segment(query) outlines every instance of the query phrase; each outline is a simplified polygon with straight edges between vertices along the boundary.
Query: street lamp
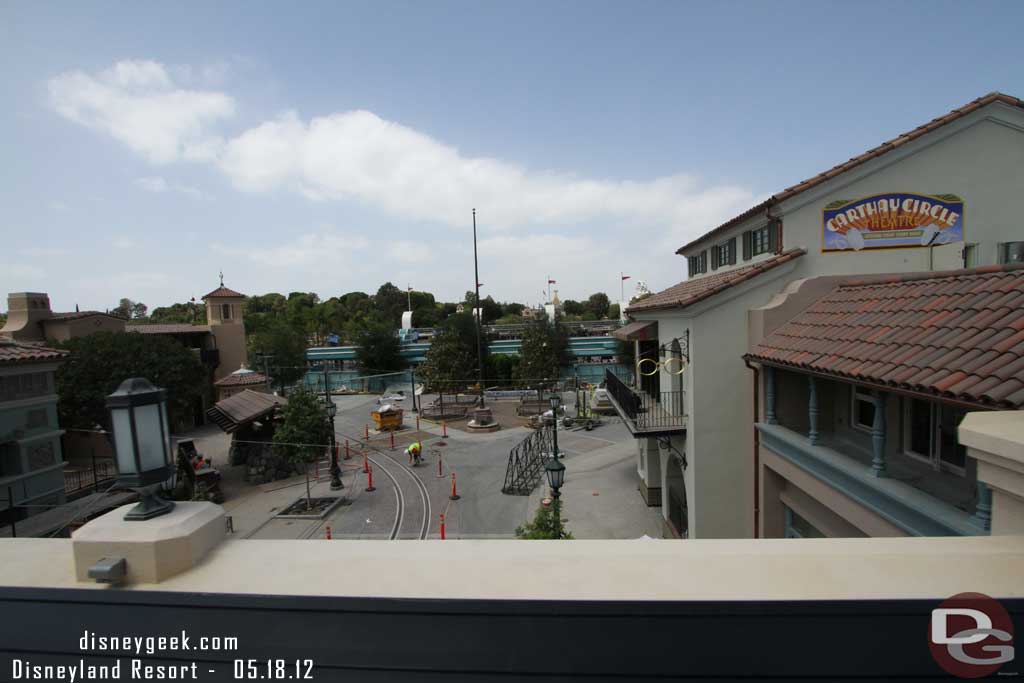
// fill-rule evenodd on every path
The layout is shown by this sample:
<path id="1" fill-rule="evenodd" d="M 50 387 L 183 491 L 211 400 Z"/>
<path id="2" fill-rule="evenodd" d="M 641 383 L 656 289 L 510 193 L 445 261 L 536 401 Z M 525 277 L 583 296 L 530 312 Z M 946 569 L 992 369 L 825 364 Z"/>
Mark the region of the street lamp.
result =
<path id="1" fill-rule="evenodd" d="M 550 458 L 545 466 L 546 473 L 549 485 L 551 489 L 553 501 L 552 505 L 555 518 L 556 532 L 556 538 L 561 539 L 560 494 L 560 489 L 564 483 L 565 471 L 565 465 L 556 458 Z"/>
<path id="2" fill-rule="evenodd" d="M 557 410 L 560 403 L 560 397 L 556 395 L 552 395 L 549 400 L 552 412 L 553 426 L 553 456 L 555 459 L 559 458 L 557 431 L 558 419 Z"/>
<path id="3" fill-rule="evenodd" d="M 339 490 L 344 487 L 341 478 L 341 471 L 338 462 L 338 457 L 334 421 L 337 411 L 337 406 L 331 399 L 326 406 L 326 413 L 330 421 L 331 449 L 330 473 L 331 477 L 330 490 Z"/>
<path id="4" fill-rule="evenodd" d="M 159 498 L 155 493 L 171 475 L 174 467 L 170 448 L 166 406 L 166 390 L 155 387 L 145 378 L 130 378 L 121 383 L 117 390 L 106 398 L 106 405 L 110 412 L 118 471 L 118 483 L 139 493 L 141 502 L 125 514 L 125 521 L 142 521 L 168 513 L 173 509 L 175 502 Z"/>

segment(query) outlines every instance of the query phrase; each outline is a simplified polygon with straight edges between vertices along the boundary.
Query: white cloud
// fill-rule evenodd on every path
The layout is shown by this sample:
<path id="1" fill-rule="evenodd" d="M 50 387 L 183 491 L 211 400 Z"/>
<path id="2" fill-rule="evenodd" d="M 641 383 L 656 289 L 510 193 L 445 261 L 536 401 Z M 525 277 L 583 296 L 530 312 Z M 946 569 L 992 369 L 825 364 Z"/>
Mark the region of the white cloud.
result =
<path id="1" fill-rule="evenodd" d="M 221 92 L 182 89 L 176 86 L 166 68 L 157 62 L 142 60 L 120 61 L 110 68 L 95 74 L 78 71 L 69 71 L 51 79 L 48 84 L 51 106 L 64 117 L 110 135 L 153 163 L 163 164 L 182 159 L 208 161 L 216 158 L 221 145 L 220 138 L 211 132 L 211 126 L 234 115 L 235 105 L 233 98 Z"/>
<path id="2" fill-rule="evenodd" d="M 352 252 L 364 249 L 370 246 L 370 241 L 363 236 L 329 232 L 303 234 L 276 245 L 245 247 L 216 243 L 212 245 L 215 252 L 232 256 L 238 256 L 260 265 L 280 268 L 315 267 L 339 268 L 350 266 L 353 260 Z"/>
<path id="3" fill-rule="evenodd" d="M 209 198 L 204 192 L 194 187 L 180 183 L 172 183 L 159 176 L 148 176 L 137 178 L 133 182 L 136 186 L 149 192 L 158 193 L 174 192 L 199 200 Z"/>
<path id="4" fill-rule="evenodd" d="M 143 177 L 135 179 L 134 184 L 138 187 L 147 191 L 157 193 L 161 193 L 166 192 L 169 188 L 167 181 L 161 177 L 157 176 L 151 176 L 149 177 Z"/>
<path id="5" fill-rule="evenodd" d="M 453 148 L 408 127 L 384 120 L 369 111 L 355 111 L 314 118 L 306 124 L 293 111 L 250 129 L 227 143 L 219 165 L 238 188 L 253 193 L 286 186 L 313 200 L 359 200 L 397 216 L 463 227 L 469 222 L 469 208 L 476 206 L 492 228 L 507 228 L 517 226 L 605 221 L 666 227 L 689 236 L 708 227 L 708 223 L 752 202 L 752 193 L 735 186 L 704 188 L 695 176 L 675 175 L 647 181 L 622 181 L 579 178 L 570 174 L 530 171 L 515 164 L 495 159 L 466 157 Z"/>
<path id="6" fill-rule="evenodd" d="M 50 209 L 54 211 L 61 212 L 66 212 L 70 210 L 70 208 L 65 202 L 61 201 L 51 201 L 49 205 Z"/>
<path id="7" fill-rule="evenodd" d="M 112 239 L 111 245 L 115 248 L 124 250 L 133 249 L 138 246 L 138 242 L 132 238 L 127 236 L 119 236 Z"/>
<path id="8" fill-rule="evenodd" d="M 255 126 L 226 141 L 212 129 L 235 112 L 235 100 L 224 92 L 182 89 L 165 66 L 151 61 L 123 61 L 95 75 L 72 70 L 49 81 L 53 106 L 65 117 L 107 133 L 156 164 L 180 160 L 214 162 L 238 189 L 252 193 L 285 188 L 314 201 L 355 200 L 401 218 L 465 227 L 470 208 L 476 207 L 488 229 L 534 226 L 561 226 L 597 223 L 655 232 L 658 248 L 677 247 L 723 219 L 749 206 L 756 197 L 747 189 L 731 185 L 707 186 L 694 175 L 676 174 L 648 180 L 585 178 L 568 173 L 527 169 L 515 163 L 494 158 L 465 156 L 456 148 L 413 129 L 360 109 L 303 120 L 293 111 Z M 180 82 L 212 82 L 222 78 L 220 67 L 212 66 L 197 70 L 182 66 L 173 70 Z"/>

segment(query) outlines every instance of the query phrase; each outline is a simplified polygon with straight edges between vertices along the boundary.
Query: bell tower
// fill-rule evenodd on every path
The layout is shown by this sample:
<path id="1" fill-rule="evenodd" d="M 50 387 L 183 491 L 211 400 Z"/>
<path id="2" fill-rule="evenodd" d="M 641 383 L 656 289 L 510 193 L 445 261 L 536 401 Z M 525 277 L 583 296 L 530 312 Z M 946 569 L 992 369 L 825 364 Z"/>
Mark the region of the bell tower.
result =
<path id="1" fill-rule="evenodd" d="M 223 277 L 221 272 L 220 287 L 202 297 L 206 308 L 207 324 L 219 350 L 220 361 L 214 375 L 215 381 L 231 374 L 246 364 L 247 356 L 243 309 L 246 296 L 224 286 Z"/>

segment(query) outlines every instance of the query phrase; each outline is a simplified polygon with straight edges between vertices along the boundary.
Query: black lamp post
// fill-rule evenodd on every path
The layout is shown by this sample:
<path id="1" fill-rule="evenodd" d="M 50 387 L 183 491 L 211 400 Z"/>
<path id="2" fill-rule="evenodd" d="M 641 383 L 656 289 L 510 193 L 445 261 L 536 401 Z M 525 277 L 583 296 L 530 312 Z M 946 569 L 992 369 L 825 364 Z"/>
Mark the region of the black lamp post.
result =
<path id="1" fill-rule="evenodd" d="M 338 457 L 334 421 L 337 411 L 337 406 L 330 399 L 326 407 L 326 412 L 330 422 L 331 447 L 330 473 L 331 477 L 330 490 L 339 490 L 344 488 L 341 478 L 341 473 L 338 461 Z"/>
<path id="2" fill-rule="evenodd" d="M 124 381 L 115 392 L 107 397 L 106 404 L 111 416 L 118 472 L 118 483 L 127 488 L 135 490 L 141 495 L 139 504 L 127 512 L 124 519 L 128 521 L 142 521 L 168 513 L 174 508 L 174 502 L 157 497 L 156 492 L 175 470 L 171 453 L 166 406 L 166 390 L 155 387 L 145 378 L 132 378 Z"/>
<path id="3" fill-rule="evenodd" d="M 553 458 L 558 459 L 559 457 L 558 440 L 557 434 L 558 418 L 557 411 L 560 404 L 560 396 L 554 395 L 550 397 L 549 402 L 552 411 L 553 427 Z"/>
<path id="4" fill-rule="evenodd" d="M 545 466 L 546 474 L 552 493 L 553 500 L 552 505 L 555 518 L 556 532 L 556 538 L 561 539 L 560 494 L 560 489 L 564 483 L 565 471 L 565 465 L 559 460 L 555 458 L 550 458 Z"/>

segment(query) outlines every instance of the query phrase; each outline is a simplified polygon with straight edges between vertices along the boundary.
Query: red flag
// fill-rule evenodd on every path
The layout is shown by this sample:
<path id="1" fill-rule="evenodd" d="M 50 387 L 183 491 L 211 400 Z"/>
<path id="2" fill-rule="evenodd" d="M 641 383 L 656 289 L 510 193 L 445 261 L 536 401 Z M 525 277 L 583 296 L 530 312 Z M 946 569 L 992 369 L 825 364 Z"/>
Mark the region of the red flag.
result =
<path id="1" fill-rule="evenodd" d="M 478 281 L 477 286 L 479 288 L 484 286 L 483 283 L 479 283 Z"/>
<path id="2" fill-rule="evenodd" d="M 556 284 L 556 281 L 554 280 L 549 279 L 548 282 L 548 284 Z"/>
<path id="3" fill-rule="evenodd" d="M 622 275 L 621 278 L 623 281 L 627 280 L 631 278 L 631 276 Z"/>

